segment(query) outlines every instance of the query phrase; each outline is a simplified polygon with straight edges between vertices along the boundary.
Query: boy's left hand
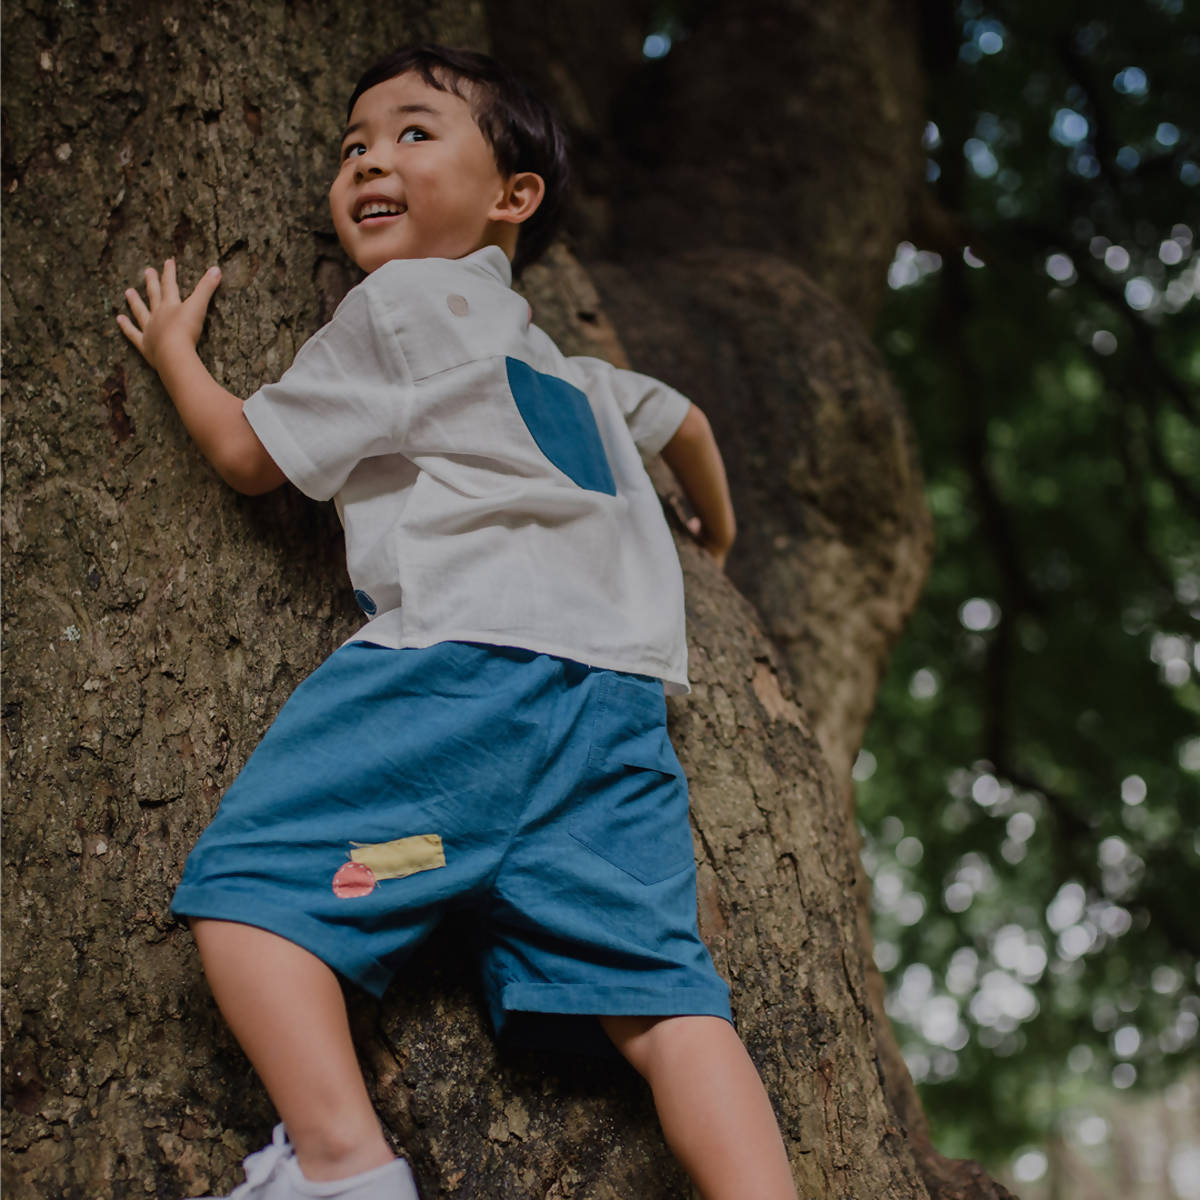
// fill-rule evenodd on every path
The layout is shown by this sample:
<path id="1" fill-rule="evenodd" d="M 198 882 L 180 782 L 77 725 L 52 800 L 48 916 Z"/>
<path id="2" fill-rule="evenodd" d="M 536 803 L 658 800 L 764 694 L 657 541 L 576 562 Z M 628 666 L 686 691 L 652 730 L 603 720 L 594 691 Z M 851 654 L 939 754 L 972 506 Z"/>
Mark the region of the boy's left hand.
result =
<path id="1" fill-rule="evenodd" d="M 686 522 L 688 530 L 722 570 L 736 535 L 736 524 L 723 463 L 708 420 L 693 403 L 679 426 L 662 450 L 663 459 L 674 474 L 695 514 Z"/>
<path id="2" fill-rule="evenodd" d="M 718 567 L 723 569 L 732 543 L 720 544 L 708 535 L 699 517 L 692 517 L 686 523 L 686 527 L 702 548 L 715 562 Z"/>
<path id="3" fill-rule="evenodd" d="M 177 281 L 175 260 L 169 257 L 164 264 L 161 281 L 154 268 L 146 268 L 145 278 L 148 307 L 134 288 L 128 288 L 124 294 L 138 326 L 122 313 L 116 318 L 122 331 L 153 368 L 161 374 L 165 360 L 176 346 L 193 350 L 201 335 L 209 303 L 220 282 L 221 275 L 219 267 L 209 268 L 186 301 L 181 298 Z"/>

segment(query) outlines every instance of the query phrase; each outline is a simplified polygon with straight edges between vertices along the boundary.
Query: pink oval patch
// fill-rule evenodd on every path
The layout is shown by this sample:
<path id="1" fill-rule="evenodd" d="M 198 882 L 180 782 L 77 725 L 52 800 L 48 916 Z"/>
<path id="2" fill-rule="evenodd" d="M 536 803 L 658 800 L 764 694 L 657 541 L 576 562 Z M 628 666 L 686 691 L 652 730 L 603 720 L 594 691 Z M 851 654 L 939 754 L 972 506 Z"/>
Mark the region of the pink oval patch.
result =
<path id="1" fill-rule="evenodd" d="M 332 890 L 338 898 L 356 898 L 369 894 L 376 887 L 376 879 L 371 869 L 363 863 L 351 861 L 342 865 L 336 873 L 332 882 Z"/>

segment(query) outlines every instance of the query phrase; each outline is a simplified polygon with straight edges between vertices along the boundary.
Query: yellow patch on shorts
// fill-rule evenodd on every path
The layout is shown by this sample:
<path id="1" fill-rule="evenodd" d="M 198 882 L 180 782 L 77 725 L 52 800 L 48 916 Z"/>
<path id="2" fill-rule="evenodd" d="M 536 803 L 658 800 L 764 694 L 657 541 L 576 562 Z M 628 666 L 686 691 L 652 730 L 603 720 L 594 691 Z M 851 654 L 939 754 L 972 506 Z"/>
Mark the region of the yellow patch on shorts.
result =
<path id="1" fill-rule="evenodd" d="M 445 866 L 445 857 L 442 840 L 438 834 L 423 834 L 410 836 L 383 843 L 369 844 L 351 843 L 350 859 L 354 862 L 361 863 L 369 868 L 376 879 L 402 878 L 415 873 Z"/>

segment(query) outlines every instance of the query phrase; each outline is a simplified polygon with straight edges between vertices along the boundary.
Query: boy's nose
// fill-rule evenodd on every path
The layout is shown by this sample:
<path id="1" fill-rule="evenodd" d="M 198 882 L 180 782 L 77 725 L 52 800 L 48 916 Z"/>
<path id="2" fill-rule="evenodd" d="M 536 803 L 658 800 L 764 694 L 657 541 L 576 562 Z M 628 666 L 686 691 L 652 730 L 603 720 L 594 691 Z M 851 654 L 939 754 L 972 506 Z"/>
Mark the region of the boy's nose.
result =
<path id="1" fill-rule="evenodd" d="M 386 173 L 386 156 L 372 142 L 355 161 L 355 178 L 359 181 L 370 176 L 377 176 Z"/>

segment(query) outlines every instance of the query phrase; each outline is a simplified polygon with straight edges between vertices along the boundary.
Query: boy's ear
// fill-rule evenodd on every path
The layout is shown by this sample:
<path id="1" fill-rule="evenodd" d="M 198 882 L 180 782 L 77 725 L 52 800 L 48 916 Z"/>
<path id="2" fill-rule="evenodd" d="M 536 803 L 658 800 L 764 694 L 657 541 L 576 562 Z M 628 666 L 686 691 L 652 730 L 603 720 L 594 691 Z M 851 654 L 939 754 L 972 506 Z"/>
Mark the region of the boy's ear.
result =
<path id="1" fill-rule="evenodd" d="M 545 183 L 541 176 L 533 172 L 519 172 L 508 179 L 504 193 L 490 214 L 493 220 L 517 224 L 524 222 L 537 210 L 545 195 Z"/>

